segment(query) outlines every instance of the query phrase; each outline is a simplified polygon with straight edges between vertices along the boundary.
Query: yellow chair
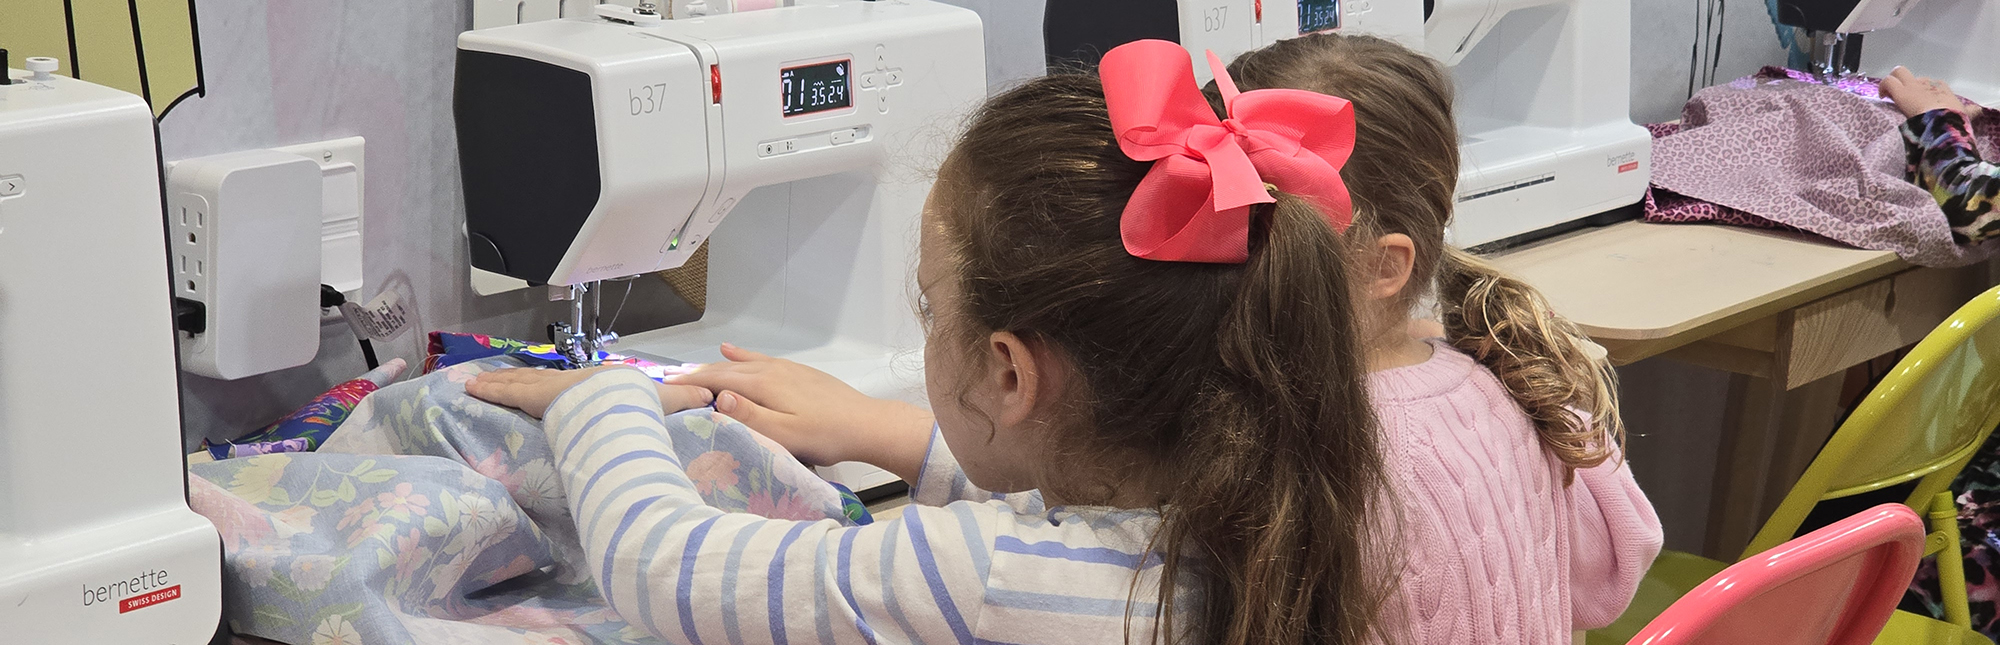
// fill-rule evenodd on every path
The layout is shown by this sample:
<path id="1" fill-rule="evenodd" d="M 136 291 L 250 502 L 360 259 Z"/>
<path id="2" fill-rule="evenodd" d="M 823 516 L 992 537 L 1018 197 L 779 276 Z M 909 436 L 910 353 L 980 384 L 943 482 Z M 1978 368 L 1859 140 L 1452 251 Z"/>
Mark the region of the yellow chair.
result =
<path id="1" fill-rule="evenodd" d="M 2000 422 L 2000 323 L 2000 286 L 1969 301 L 1913 348 L 1841 425 L 1740 557 L 1748 557 L 1791 539 L 1818 502 L 1916 482 L 1904 504 L 1929 515 L 1932 531 L 1926 542 L 1927 555 L 1936 554 L 1947 622 L 1898 611 L 1875 643 L 1992 643 L 1971 630 L 1956 516 L 1949 485 Z M 1588 645 L 1622 645 L 1669 605 L 1729 564 L 1687 553 L 1663 552 L 1648 572 L 1628 610 L 1612 626 L 1588 632 Z"/>

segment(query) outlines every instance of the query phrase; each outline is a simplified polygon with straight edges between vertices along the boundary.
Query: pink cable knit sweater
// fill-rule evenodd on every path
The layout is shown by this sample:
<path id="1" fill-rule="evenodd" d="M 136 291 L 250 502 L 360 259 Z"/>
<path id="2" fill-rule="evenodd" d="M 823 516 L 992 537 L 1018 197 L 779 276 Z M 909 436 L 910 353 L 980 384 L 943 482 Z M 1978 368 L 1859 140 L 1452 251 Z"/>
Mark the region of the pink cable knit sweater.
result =
<path id="1" fill-rule="evenodd" d="M 1426 363 L 1371 373 L 1369 388 L 1390 449 L 1386 459 L 1399 518 L 1396 524 L 1404 561 L 1397 591 L 1389 600 L 1384 626 L 1397 645 L 1467 644 L 1516 645 L 1569 643 L 1573 631 L 1605 626 L 1623 612 L 1662 545 L 1662 529 L 1653 509 L 1620 459 L 1578 472 L 1574 482 L 1565 488 L 1561 462 L 1540 447 L 1534 426 L 1490 371 L 1461 352 L 1433 340 L 1434 354 Z"/>

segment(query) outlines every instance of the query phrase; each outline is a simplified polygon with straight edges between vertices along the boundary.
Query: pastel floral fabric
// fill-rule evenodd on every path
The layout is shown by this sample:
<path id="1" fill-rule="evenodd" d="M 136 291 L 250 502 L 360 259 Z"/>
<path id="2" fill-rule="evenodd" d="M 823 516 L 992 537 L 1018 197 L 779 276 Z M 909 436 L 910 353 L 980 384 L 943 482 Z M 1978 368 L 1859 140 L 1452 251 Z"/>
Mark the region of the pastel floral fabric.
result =
<path id="1" fill-rule="evenodd" d="M 608 609 L 590 577 L 544 432 L 535 419 L 467 397 L 462 386 L 478 371 L 520 365 L 513 357 L 497 357 L 445 367 L 427 376 L 381 389 L 361 400 L 346 421 L 316 452 L 269 454 L 193 465 L 190 503 L 218 526 L 225 544 L 225 619 L 238 635 L 303 645 L 451 644 L 456 643 L 637 644 L 658 642 Z M 700 409 L 667 417 L 672 442 L 709 505 L 781 519 L 834 519 L 853 525 L 840 492 L 768 440 L 714 410 Z"/>

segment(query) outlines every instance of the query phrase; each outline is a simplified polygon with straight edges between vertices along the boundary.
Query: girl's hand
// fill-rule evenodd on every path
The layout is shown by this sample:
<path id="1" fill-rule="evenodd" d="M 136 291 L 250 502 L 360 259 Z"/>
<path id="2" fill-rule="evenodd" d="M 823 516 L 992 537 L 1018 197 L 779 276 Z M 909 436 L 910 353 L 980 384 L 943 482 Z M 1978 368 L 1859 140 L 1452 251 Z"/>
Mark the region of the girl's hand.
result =
<path id="1" fill-rule="evenodd" d="M 1907 117 L 1913 117 L 1937 109 L 1946 109 L 1965 113 L 1968 107 L 1944 82 L 1915 75 L 1906 68 L 1899 66 L 1880 82 L 1881 91 L 1886 97 L 1890 98 Z"/>
<path id="2" fill-rule="evenodd" d="M 716 409 L 781 444 L 804 463 L 823 466 L 846 461 L 868 462 L 913 482 L 928 448 L 933 420 L 929 412 L 907 403 L 871 398 L 829 374 L 806 366 L 724 344 L 721 352 L 729 362 L 708 364 L 691 373 L 670 378 L 671 383 L 694 386 L 717 392 Z"/>
<path id="3" fill-rule="evenodd" d="M 477 398 L 499 405 L 517 408 L 535 418 L 542 418 L 551 404 L 567 390 L 594 375 L 620 366 L 603 366 L 582 370 L 562 370 L 527 368 L 514 368 L 481 373 L 465 386 L 467 393 Z M 660 388 L 662 412 L 669 413 L 705 406 L 712 398 L 708 390 L 686 385 L 669 385 Z"/>

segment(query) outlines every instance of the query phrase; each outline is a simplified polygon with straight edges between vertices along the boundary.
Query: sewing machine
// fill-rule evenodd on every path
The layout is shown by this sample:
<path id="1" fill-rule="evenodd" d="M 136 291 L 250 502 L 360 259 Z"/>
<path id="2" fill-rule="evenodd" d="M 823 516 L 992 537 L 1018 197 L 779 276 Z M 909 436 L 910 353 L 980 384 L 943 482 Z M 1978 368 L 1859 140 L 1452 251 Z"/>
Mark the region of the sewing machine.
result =
<path id="1" fill-rule="evenodd" d="M 695 362 L 715 361 L 724 341 L 821 368 L 871 395 L 923 402 L 920 331 L 907 287 L 916 260 L 917 225 L 933 171 L 948 150 L 959 121 L 986 96 L 980 20 L 973 12 L 928 1 L 802 0 L 796 5 L 706 17 L 667 19 L 648 7 L 599 6 L 599 15 L 466 32 L 460 37 L 455 102 L 471 262 L 480 271 L 551 288 L 572 299 L 571 318 L 558 326 L 558 347 L 585 361 L 612 339 L 597 323 L 602 282 L 681 267 L 706 246 L 707 304 L 701 320 L 620 340 L 620 353 Z M 826 474 L 858 491 L 895 480 L 884 472 L 851 464 Z"/>
<path id="2" fill-rule="evenodd" d="M 1919 75 L 1943 79 L 1958 93 L 1986 105 L 2000 105 L 2000 67 L 1993 64 L 1990 43 L 2000 42 L 2000 4 L 1977 0 L 1779 0 L 1778 23 L 1794 28 L 1808 55 L 1808 71 L 1827 78 L 1859 73 L 1876 77 L 1886 76 L 1896 65 L 1907 66 Z"/>
<path id="3" fill-rule="evenodd" d="M 0 635 L 8 643 L 103 643 L 173 645 L 205 644 L 217 632 L 221 607 L 221 542 L 213 525 L 189 509 L 181 439 L 178 374 L 159 160 L 151 110 L 139 96 L 49 73 L 57 68 L 54 59 L 29 59 L 27 72 L 9 69 L 0 49 L 0 99 Z"/>
<path id="4" fill-rule="evenodd" d="M 1280 40 L 1323 31 L 1366 33 L 1397 41 L 1429 54 L 1453 68 L 1457 93 L 1456 112 L 1462 141 L 1462 163 L 1452 240 L 1461 247 L 1495 246 L 1544 236 L 1598 220 L 1624 219 L 1643 197 L 1650 170 L 1650 135 L 1629 119 L 1630 6 L 1623 0 L 1180 0 L 1170 13 L 1164 4 L 1132 0 L 1084 3 L 1049 0 L 1044 24 L 1051 61 L 1095 62 L 1089 55 L 1131 40 L 1131 36 L 1177 39 L 1197 55 L 1207 48 L 1227 60 L 1242 52 Z M 1129 23 L 1110 20 L 1113 14 L 1125 16 Z M 1195 66 L 1205 79 L 1206 64 Z"/>

